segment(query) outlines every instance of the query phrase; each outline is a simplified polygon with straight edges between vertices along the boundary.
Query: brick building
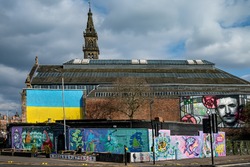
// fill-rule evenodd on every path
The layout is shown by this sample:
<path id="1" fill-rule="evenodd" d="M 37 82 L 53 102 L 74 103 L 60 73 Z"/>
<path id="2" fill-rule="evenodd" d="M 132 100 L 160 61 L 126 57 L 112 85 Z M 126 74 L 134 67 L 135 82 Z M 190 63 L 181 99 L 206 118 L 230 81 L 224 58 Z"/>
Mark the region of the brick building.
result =
<path id="1" fill-rule="evenodd" d="M 83 49 L 84 59 L 74 59 L 60 65 L 40 65 L 36 56 L 35 63 L 27 77 L 25 82 L 27 87 L 23 89 L 22 98 L 22 110 L 24 122 L 41 122 L 62 120 L 64 116 L 62 110 L 65 110 L 67 120 L 96 118 L 119 119 L 128 119 L 129 117 L 121 113 L 115 112 L 107 115 L 93 116 L 97 113 L 104 112 L 104 107 L 100 104 L 105 103 L 106 108 L 111 101 L 109 99 L 116 98 L 115 94 L 120 92 L 114 91 L 115 85 L 118 79 L 135 78 L 143 79 L 145 82 L 144 86 L 150 89 L 150 92 L 145 92 L 143 96 L 148 97 L 138 109 L 132 119 L 150 120 L 156 117 L 162 118 L 163 121 L 190 122 L 197 124 L 201 124 L 202 118 L 207 117 L 207 111 L 211 111 L 204 105 L 203 96 L 238 96 L 240 104 L 245 104 L 250 93 L 250 83 L 242 79 L 232 75 L 216 67 L 214 63 L 204 60 L 148 60 L 144 59 L 122 60 L 105 60 L 99 59 L 99 48 L 97 43 L 98 37 L 93 22 L 91 9 L 89 8 L 87 25 L 84 34 L 84 39 L 85 43 Z M 72 91 L 76 96 L 72 97 Z M 34 99 L 40 99 L 35 102 Z"/>

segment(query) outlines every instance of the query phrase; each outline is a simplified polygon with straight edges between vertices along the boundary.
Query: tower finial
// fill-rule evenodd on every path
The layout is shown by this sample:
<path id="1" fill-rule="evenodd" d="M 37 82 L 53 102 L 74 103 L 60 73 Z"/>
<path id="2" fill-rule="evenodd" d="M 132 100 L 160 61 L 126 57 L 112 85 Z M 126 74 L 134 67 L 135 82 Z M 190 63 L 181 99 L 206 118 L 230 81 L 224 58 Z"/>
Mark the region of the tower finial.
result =
<path id="1" fill-rule="evenodd" d="M 38 65 L 38 56 L 36 56 L 35 59 L 35 64 Z"/>
<path id="2" fill-rule="evenodd" d="M 88 1 L 89 5 L 89 12 L 91 12 L 91 0 Z"/>

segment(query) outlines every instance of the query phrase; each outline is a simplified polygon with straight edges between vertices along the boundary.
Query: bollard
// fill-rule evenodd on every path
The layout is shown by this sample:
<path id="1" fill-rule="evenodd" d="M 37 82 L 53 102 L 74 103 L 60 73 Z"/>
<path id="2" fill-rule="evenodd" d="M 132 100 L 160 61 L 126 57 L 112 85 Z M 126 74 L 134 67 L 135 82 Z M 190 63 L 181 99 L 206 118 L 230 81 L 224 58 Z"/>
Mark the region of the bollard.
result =
<path id="1" fill-rule="evenodd" d="M 128 149 L 126 145 L 124 145 L 124 154 L 125 162 L 125 166 L 127 166 L 127 151 Z"/>

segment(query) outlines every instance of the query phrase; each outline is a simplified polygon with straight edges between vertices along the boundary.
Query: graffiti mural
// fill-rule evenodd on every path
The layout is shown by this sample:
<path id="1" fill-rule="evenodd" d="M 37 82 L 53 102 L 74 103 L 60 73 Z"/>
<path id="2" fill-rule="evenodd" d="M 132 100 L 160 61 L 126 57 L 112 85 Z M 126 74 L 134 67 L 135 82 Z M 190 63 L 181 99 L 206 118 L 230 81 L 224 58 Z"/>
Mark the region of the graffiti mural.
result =
<path id="1" fill-rule="evenodd" d="M 70 142 L 70 148 L 71 150 L 75 150 L 78 146 L 81 146 L 83 151 L 90 152 L 104 152 L 119 153 L 123 153 L 123 149 L 125 144 L 128 148 L 130 153 L 131 152 L 145 152 L 149 151 L 148 148 L 148 134 L 147 129 L 101 129 L 96 128 L 90 129 L 86 128 L 86 129 L 81 128 L 79 129 L 70 129 L 70 134 L 69 138 Z"/>
<path id="2" fill-rule="evenodd" d="M 202 124 L 202 119 L 205 117 L 207 117 L 207 112 L 206 114 L 207 109 L 206 108 L 203 104 L 202 101 L 202 97 L 196 96 L 191 96 L 193 97 L 187 96 L 189 97 L 182 97 L 181 100 L 180 104 L 181 106 L 181 121 L 183 122 L 187 122 L 195 124 Z"/>
<path id="3" fill-rule="evenodd" d="M 69 150 L 75 150 L 80 146 L 84 152 L 108 152 L 118 154 L 124 154 L 124 145 L 126 145 L 132 156 L 134 162 L 152 160 L 153 154 L 151 148 L 154 143 L 155 161 L 163 160 L 193 158 L 211 157 L 211 150 L 213 150 L 214 156 L 226 156 L 225 140 L 225 132 L 220 132 L 213 135 L 213 148 L 211 149 L 209 134 L 200 131 L 198 136 L 181 136 L 171 135 L 171 130 L 160 129 L 157 137 L 152 129 L 136 128 L 138 129 L 120 128 L 70 128 L 68 133 L 69 145 Z M 12 148 L 30 150 L 34 147 L 43 150 L 44 146 L 47 145 L 53 149 L 54 141 L 53 142 L 54 135 L 52 131 L 49 127 L 35 127 L 12 127 L 11 131 L 12 135 Z"/>
<path id="4" fill-rule="evenodd" d="M 20 127 L 13 127 L 12 130 L 12 148 L 18 149 L 22 149 L 23 148 L 22 143 L 22 128 Z"/>
<path id="5" fill-rule="evenodd" d="M 70 141 L 70 148 L 73 150 L 75 150 L 79 147 L 83 147 L 83 137 L 84 133 L 83 129 L 70 129 L 69 133 L 70 135 L 70 139 L 69 137 Z"/>
<path id="6" fill-rule="evenodd" d="M 18 149 L 22 149 L 31 150 L 32 148 L 36 148 L 42 151 L 47 144 L 52 150 L 53 146 L 53 133 L 48 129 L 50 128 L 45 129 L 41 127 L 37 128 L 39 127 L 33 128 L 35 127 L 12 127 L 12 135 L 13 133 L 12 140 L 12 148 Z"/>
<path id="7" fill-rule="evenodd" d="M 156 159 L 157 161 L 162 160 L 178 159 L 195 158 L 211 157 L 211 149 L 210 138 L 209 134 L 204 133 L 201 131 L 199 132 L 200 136 L 171 136 L 169 130 L 160 130 L 159 132 L 159 136 L 155 138 L 155 151 Z M 226 156 L 225 141 L 225 133 L 223 132 L 219 132 L 218 134 L 214 134 L 213 139 L 213 146 L 214 156 L 218 157 L 219 156 Z M 152 155 L 151 158 L 152 160 Z"/>
<path id="8" fill-rule="evenodd" d="M 176 146 L 176 157 L 177 159 L 192 158 L 198 158 L 200 155 L 201 150 L 202 146 L 202 143 L 199 136 L 172 136 L 171 138 L 172 144 Z"/>
<path id="9" fill-rule="evenodd" d="M 226 132 L 218 132 L 220 133 L 213 134 L 213 153 L 215 157 L 222 156 L 226 156 L 225 133 Z M 202 139 L 203 137 L 203 146 L 202 150 L 201 157 L 211 157 L 211 147 L 210 138 L 210 134 L 203 133 L 201 130 L 200 135 Z"/>
<path id="10" fill-rule="evenodd" d="M 159 135 L 155 140 L 155 145 L 156 159 L 159 160 L 173 159 L 175 158 L 175 154 L 177 147 L 178 143 L 177 145 L 174 144 L 173 146 L 171 143 L 170 130 L 161 130 L 159 131 Z"/>
<path id="11" fill-rule="evenodd" d="M 215 99 L 216 97 L 215 104 L 218 117 L 219 115 L 220 120 L 219 127 L 240 127 L 244 126 L 244 122 L 242 121 L 242 117 L 241 117 L 243 109 L 243 104 L 242 106 L 239 102 L 239 96 L 216 96 Z"/>
<path id="12" fill-rule="evenodd" d="M 212 113 L 217 113 L 218 127 L 240 127 L 244 126 L 244 121 L 242 117 L 243 108 L 243 104 L 240 103 L 245 101 L 243 96 L 235 95 L 226 96 L 222 96 L 216 95 L 218 96 L 206 96 L 182 97 L 180 102 L 181 108 L 181 121 L 183 122 L 187 122 L 195 124 L 202 124 L 202 119 L 208 117 L 208 115 Z"/>

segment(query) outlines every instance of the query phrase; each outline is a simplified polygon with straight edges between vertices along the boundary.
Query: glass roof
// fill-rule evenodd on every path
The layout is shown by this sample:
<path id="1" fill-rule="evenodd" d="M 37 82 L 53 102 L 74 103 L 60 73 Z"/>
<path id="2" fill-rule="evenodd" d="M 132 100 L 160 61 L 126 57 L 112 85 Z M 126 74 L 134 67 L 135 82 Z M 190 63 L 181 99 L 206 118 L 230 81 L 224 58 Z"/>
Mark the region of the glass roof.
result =
<path id="1" fill-rule="evenodd" d="M 142 64 L 153 65 L 198 65 L 214 65 L 214 64 L 205 60 L 190 60 L 195 63 L 191 64 L 190 64 L 188 60 L 154 60 L 136 59 L 129 60 L 115 59 L 89 59 L 89 61 L 85 61 L 78 59 L 75 61 L 77 59 L 73 59 L 68 62 L 64 63 L 64 65 L 78 64 L 87 65 L 85 64 L 92 65 L 124 65 L 139 64 L 144 65 Z M 131 63 L 134 61 L 138 61 L 138 63 Z M 85 59 L 83 60 L 88 60 L 86 59 Z M 83 63 L 80 62 L 85 62 Z M 75 63 L 76 62 L 78 63 Z"/>
<path id="2" fill-rule="evenodd" d="M 136 77 L 155 78 L 161 77 L 164 78 L 208 78 L 231 78 L 230 75 L 229 75 L 225 73 L 148 73 L 128 72 L 64 72 L 63 75 L 65 77 L 71 77 L 75 78 L 82 77 L 124 77 Z M 58 77 L 62 76 L 62 74 L 58 72 L 39 72 L 37 76 L 38 77 Z"/>

